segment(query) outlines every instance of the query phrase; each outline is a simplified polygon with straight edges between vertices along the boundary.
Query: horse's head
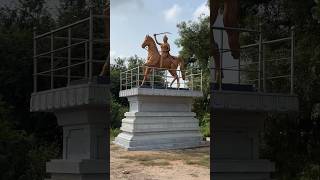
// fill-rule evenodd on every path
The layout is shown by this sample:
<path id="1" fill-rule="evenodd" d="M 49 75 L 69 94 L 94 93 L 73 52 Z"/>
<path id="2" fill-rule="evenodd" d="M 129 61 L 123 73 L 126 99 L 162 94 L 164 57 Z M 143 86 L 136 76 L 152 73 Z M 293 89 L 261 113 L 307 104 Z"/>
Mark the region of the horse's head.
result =
<path id="1" fill-rule="evenodd" d="M 153 40 L 149 35 L 146 35 L 144 40 L 142 44 L 142 48 L 145 48 L 146 46 L 150 46 Z"/>

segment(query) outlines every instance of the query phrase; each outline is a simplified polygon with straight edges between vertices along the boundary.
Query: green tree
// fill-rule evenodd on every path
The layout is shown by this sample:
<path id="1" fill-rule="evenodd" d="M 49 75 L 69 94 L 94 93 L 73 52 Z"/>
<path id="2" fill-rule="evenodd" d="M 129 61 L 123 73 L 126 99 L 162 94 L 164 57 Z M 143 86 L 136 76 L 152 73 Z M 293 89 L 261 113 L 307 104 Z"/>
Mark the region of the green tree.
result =
<path id="1" fill-rule="evenodd" d="M 204 16 L 200 16 L 197 21 L 193 21 L 183 22 L 177 25 L 178 31 L 180 37 L 176 41 L 177 46 L 181 48 L 181 50 L 179 53 L 180 56 L 185 59 L 186 65 L 190 73 L 192 68 L 193 73 L 202 71 L 203 81 L 202 85 L 202 89 L 204 94 L 203 98 L 199 98 L 194 101 L 193 110 L 197 115 L 198 119 L 200 119 L 200 125 L 206 125 L 205 120 L 206 122 L 209 110 L 210 90 L 209 86 L 210 80 L 210 70 L 208 67 L 211 62 L 209 62 L 209 31 L 210 33 L 209 24 L 209 17 Z M 194 77 L 194 81 L 200 82 L 199 76 Z"/>
<path id="2" fill-rule="evenodd" d="M 247 14 L 242 19 L 251 28 L 257 28 L 259 20 L 262 24 L 262 28 L 263 38 L 269 40 L 286 37 L 290 34 L 290 28 L 295 26 L 295 45 L 294 88 L 294 92 L 298 95 L 299 101 L 299 111 L 297 115 L 288 115 L 270 114 L 266 122 L 264 137 L 264 145 L 262 148 L 262 153 L 264 157 L 270 159 L 276 163 L 276 169 L 275 178 L 283 180 L 292 179 L 312 179 L 320 176 L 319 172 L 316 165 L 320 163 L 320 158 L 319 154 L 320 146 L 320 130 L 319 117 L 313 115 L 319 113 L 319 109 L 320 95 L 319 90 L 320 52 L 320 39 L 318 34 L 320 27 L 318 21 L 314 16 L 312 9 L 319 6 L 313 0 L 299 1 L 282 0 L 280 1 L 273 0 L 271 1 L 265 1 L 261 3 L 263 11 L 259 19 L 253 17 L 258 17 L 257 11 L 248 11 L 244 10 Z M 281 64 L 275 63 L 269 66 L 269 72 L 282 71 L 286 71 L 287 68 Z M 279 89 L 283 88 L 283 83 L 272 82 L 274 84 L 267 84 L 268 86 L 272 85 L 272 89 Z M 268 56 L 281 47 L 276 47 L 265 52 Z M 248 9 L 254 9 L 258 6 L 248 2 Z M 285 48 L 285 45 L 280 46 Z"/>

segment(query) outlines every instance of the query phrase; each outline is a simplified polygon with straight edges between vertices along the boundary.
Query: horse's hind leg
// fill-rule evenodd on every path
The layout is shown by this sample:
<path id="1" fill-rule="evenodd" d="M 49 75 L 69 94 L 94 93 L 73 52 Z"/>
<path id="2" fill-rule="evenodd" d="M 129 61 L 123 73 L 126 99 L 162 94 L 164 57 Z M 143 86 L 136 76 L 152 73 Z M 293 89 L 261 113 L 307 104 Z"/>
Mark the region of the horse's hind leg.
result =
<path id="1" fill-rule="evenodd" d="M 172 86 L 176 79 L 177 81 L 177 86 L 179 89 L 179 80 L 178 76 L 174 70 L 169 70 L 170 74 L 174 77 L 173 81 L 170 83 L 170 87 L 172 87 Z"/>
<path id="2" fill-rule="evenodd" d="M 147 67 L 145 67 L 144 73 L 144 77 L 141 85 L 142 87 L 144 83 L 147 79 L 150 72 L 151 68 Z"/>

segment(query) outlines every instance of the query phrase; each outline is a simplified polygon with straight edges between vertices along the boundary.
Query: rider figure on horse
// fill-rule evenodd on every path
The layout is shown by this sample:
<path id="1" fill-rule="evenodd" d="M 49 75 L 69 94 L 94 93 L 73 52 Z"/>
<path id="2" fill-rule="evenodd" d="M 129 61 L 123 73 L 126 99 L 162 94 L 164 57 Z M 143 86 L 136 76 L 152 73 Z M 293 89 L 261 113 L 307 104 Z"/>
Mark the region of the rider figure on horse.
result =
<path id="1" fill-rule="evenodd" d="M 160 67 L 161 68 L 163 68 L 163 61 L 167 58 L 171 57 L 169 53 L 170 51 L 170 46 L 168 42 L 167 43 L 168 39 L 168 38 L 165 34 L 163 38 L 163 43 L 159 43 L 156 38 L 156 35 L 158 34 L 154 34 L 154 37 L 157 44 L 160 45 L 161 51 Z"/>

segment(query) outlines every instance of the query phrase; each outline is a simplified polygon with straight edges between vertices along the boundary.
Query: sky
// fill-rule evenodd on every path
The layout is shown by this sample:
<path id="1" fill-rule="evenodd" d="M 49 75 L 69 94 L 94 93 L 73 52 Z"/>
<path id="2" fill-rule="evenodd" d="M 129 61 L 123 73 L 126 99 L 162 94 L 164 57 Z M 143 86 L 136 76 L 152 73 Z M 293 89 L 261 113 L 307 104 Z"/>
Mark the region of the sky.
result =
<path id="1" fill-rule="evenodd" d="M 168 32 L 173 33 L 168 35 L 172 55 L 178 55 L 179 49 L 173 42 L 179 37 L 177 25 L 179 22 L 193 20 L 195 22 L 200 15 L 209 15 L 209 8 L 206 6 L 207 0 L 110 0 L 110 14 L 111 18 L 110 27 L 110 42 L 111 48 L 110 52 L 111 58 L 111 63 L 114 63 L 114 58 L 120 57 L 122 58 L 137 55 L 142 58 L 146 58 L 147 54 L 146 50 L 142 49 L 141 45 L 147 33 L 151 36 L 155 33 Z M 156 38 L 162 41 L 162 35 Z"/>

